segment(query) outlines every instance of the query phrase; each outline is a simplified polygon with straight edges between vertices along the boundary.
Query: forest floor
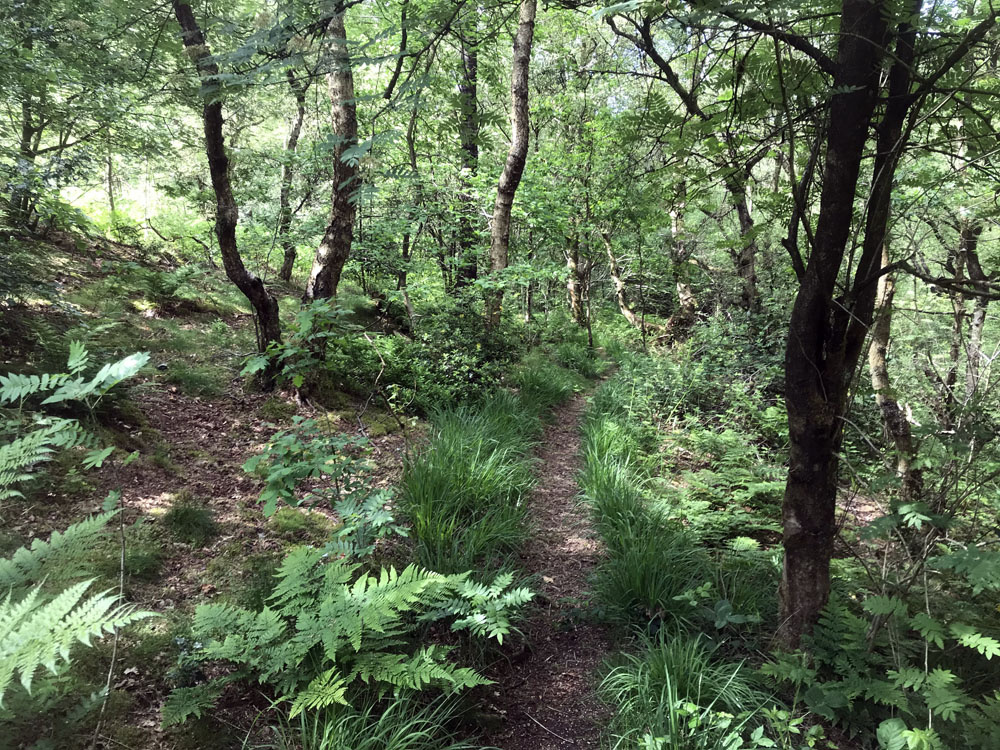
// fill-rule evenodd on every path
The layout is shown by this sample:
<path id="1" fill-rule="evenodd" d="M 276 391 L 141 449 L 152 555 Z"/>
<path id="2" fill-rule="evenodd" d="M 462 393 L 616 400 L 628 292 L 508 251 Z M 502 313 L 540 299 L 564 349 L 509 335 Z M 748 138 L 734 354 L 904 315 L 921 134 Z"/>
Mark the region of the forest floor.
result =
<path id="1" fill-rule="evenodd" d="M 585 395 L 578 395 L 555 411 L 538 448 L 539 474 L 530 502 L 534 532 L 521 557 L 522 568 L 538 576 L 535 586 L 537 606 L 522 629 L 529 645 L 526 659 L 505 665 L 505 672 L 490 676 L 497 681 L 495 707 L 506 719 L 502 728 L 487 740 L 503 750 L 553 750 L 566 747 L 597 748 L 608 712 L 595 695 L 594 684 L 599 666 L 610 650 L 610 637 L 606 629 L 584 614 L 590 576 L 603 550 L 586 509 L 581 506 L 576 478 L 582 464 L 580 453 L 580 419 L 586 405 Z"/>

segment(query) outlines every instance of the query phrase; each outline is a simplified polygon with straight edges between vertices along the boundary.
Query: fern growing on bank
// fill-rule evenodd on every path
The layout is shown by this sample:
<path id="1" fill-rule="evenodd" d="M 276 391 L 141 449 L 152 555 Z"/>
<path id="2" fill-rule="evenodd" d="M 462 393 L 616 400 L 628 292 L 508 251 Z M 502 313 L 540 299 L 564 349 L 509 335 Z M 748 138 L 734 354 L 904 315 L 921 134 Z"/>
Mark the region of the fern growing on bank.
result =
<path id="1" fill-rule="evenodd" d="M 120 604 L 117 595 L 107 592 L 85 596 L 93 580 L 76 583 L 46 602 L 40 587 L 34 588 L 24 599 L 14 602 L 10 593 L 0 603 L 0 704 L 16 675 L 24 689 L 30 693 L 35 675 L 43 667 L 54 675 L 59 674 L 62 666 L 70 665 L 71 649 L 78 643 L 90 647 L 91 639 L 152 615 L 136 610 L 133 606 Z"/>
<path id="2" fill-rule="evenodd" d="M 466 574 L 443 575 L 412 565 L 401 571 L 382 569 L 377 575 L 362 571 L 360 566 L 309 547 L 299 547 L 290 552 L 276 573 L 277 584 L 267 607 L 257 612 L 224 604 L 205 604 L 196 609 L 192 637 L 205 645 L 192 656 L 195 662 L 226 661 L 236 669 L 221 681 L 175 690 L 164 707 L 164 723 L 170 725 L 199 715 L 215 701 L 226 681 L 250 676 L 273 686 L 279 699 L 291 702 L 290 715 L 350 702 L 350 690 L 359 683 L 371 684 L 381 691 L 416 690 L 437 686 L 449 693 L 489 682 L 474 671 L 448 662 L 448 648 L 436 645 L 416 645 L 411 642 L 416 621 L 432 621 L 457 616 L 452 628 L 500 639 L 512 629 L 511 620 L 517 608 L 532 597 L 526 589 L 508 590 L 512 579 L 500 576 L 491 587 L 471 586 Z"/>
<path id="3" fill-rule="evenodd" d="M 151 615 L 124 603 L 112 592 L 88 593 L 94 579 L 78 581 L 52 594 L 43 584 L 74 579 L 85 573 L 79 565 L 116 512 L 111 510 L 53 533 L 47 541 L 37 539 L 0 562 L 0 706 L 16 679 L 29 695 L 40 671 L 60 675 L 71 662 L 72 650 L 79 644 L 90 647 L 92 639 Z M 26 408 L 38 398 L 37 407 L 78 400 L 91 412 L 103 397 L 119 382 L 136 374 L 148 360 L 148 353 L 138 353 L 102 367 L 90 379 L 84 375 L 91 358 L 81 342 L 72 342 L 65 373 L 33 375 L 11 374 L 0 376 L 0 406 L 14 406 L 14 416 L 0 422 L 0 434 L 8 438 L 0 448 L 0 501 L 22 496 L 19 487 L 37 477 L 43 464 L 52 459 L 58 450 L 86 446 L 93 450 L 82 460 L 85 467 L 100 466 L 113 448 L 103 448 L 77 421 Z"/>
<path id="4" fill-rule="evenodd" d="M 103 531 L 106 524 L 115 513 L 108 512 L 71 526 L 63 532 L 54 532 L 48 541 L 35 540 L 31 547 L 20 547 L 10 558 L 0 559 L 0 586 L 8 592 L 0 601 L 0 706 L 15 677 L 29 694 L 35 677 L 42 668 L 56 676 L 71 662 L 72 649 L 78 644 L 90 646 L 91 639 L 152 615 L 121 603 L 116 595 L 106 592 L 87 595 L 94 580 L 80 581 L 49 598 L 39 582 L 71 575 L 75 568 L 64 563 L 79 557 Z M 27 584 L 32 586 L 25 594 L 18 594 Z"/>
<path id="5" fill-rule="evenodd" d="M 71 401 L 78 401 L 91 411 L 114 386 L 137 373 L 148 361 L 149 353 L 135 353 L 116 362 L 104 364 L 91 379 L 83 374 L 90 363 L 90 355 L 81 342 L 73 342 L 70 346 L 66 372 L 29 375 L 13 373 L 0 376 L 0 406 L 13 406 L 17 411 L 16 418 L 0 422 L 0 435 L 13 436 L 0 447 L 0 501 L 22 496 L 18 486 L 37 478 L 40 465 L 52 459 L 57 450 L 73 448 L 84 445 L 95 450 L 85 463 L 98 466 L 108 453 L 98 450 L 96 441 L 77 421 L 36 412 L 27 420 L 24 413 L 27 402 L 37 397 L 46 396 L 39 403 L 40 407 Z"/>

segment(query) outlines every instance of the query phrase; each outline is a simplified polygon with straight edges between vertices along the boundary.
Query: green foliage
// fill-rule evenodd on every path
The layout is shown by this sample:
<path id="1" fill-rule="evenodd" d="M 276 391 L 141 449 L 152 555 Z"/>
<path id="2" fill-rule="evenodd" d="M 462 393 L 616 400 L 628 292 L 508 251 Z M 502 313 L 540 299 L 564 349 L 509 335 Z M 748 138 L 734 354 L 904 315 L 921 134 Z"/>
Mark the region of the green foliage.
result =
<path id="1" fill-rule="evenodd" d="M 103 536 L 108 521 L 116 515 L 116 511 L 109 511 L 73 524 L 63 531 L 54 531 L 47 540 L 35 538 L 29 547 L 20 547 L 8 558 L 0 559 L 0 588 L 7 590 L 23 587 L 34 581 L 64 580 L 83 574 L 88 553 Z"/>
<path id="2" fill-rule="evenodd" d="M 0 583 L 7 593 L 0 602 L 0 706 L 14 679 L 30 694 L 36 675 L 43 666 L 52 675 L 60 675 L 70 663 L 72 651 L 77 644 L 91 646 L 91 639 L 152 615 L 119 602 L 118 596 L 107 592 L 87 595 L 94 580 L 79 581 L 51 595 L 48 590 L 50 583 L 71 579 L 79 572 L 80 561 L 85 560 L 91 546 L 100 536 L 114 512 L 109 512 L 70 526 L 63 532 L 54 532 L 47 541 L 35 540 L 30 547 L 19 547 L 10 558 L 0 559 Z"/>
<path id="3" fill-rule="evenodd" d="M 615 748 L 640 747 L 662 750 L 716 749 L 723 750 L 777 746 L 766 734 L 762 709 L 770 704 L 770 697 L 753 684 L 750 671 L 740 663 L 726 663 L 712 658 L 712 649 L 698 638 L 657 637 L 642 640 L 638 654 L 625 654 L 623 664 L 611 669 L 601 682 L 600 691 L 603 699 L 617 710 L 609 730 Z"/>
<path id="4" fill-rule="evenodd" d="M 554 354 L 558 364 L 586 378 L 596 378 L 604 369 L 605 365 L 597 356 L 594 350 L 581 343 L 567 341 L 556 346 Z"/>
<path id="5" fill-rule="evenodd" d="M 265 746 L 271 750 L 395 750 L 466 750 L 478 746 L 457 740 L 453 727 L 462 712 L 459 703 L 445 696 L 426 702 L 420 694 L 402 693 L 383 701 L 367 700 L 360 706 L 333 706 L 321 711 L 302 713 L 295 719 L 276 728 L 278 739 L 273 745 Z"/>
<path id="6" fill-rule="evenodd" d="M 953 747 L 988 748 L 993 740 L 983 741 L 984 727 L 996 725 L 990 696 L 973 696 L 974 683 L 964 684 L 954 652 L 959 646 L 987 661 L 1000 654 L 1000 641 L 963 622 L 935 619 L 925 612 L 911 613 L 907 602 L 895 595 L 866 596 L 859 611 L 846 597 L 833 598 L 808 642 L 812 661 L 807 668 L 799 657 L 786 656 L 764 667 L 765 673 L 794 687 L 811 711 L 866 736 L 877 726 L 880 747 L 904 747 L 927 740 L 933 725 L 935 741 L 927 747 Z M 872 624 L 864 613 L 878 618 Z"/>
<path id="7" fill-rule="evenodd" d="M 9 593 L 0 603 L 0 704 L 16 674 L 24 690 L 30 693 L 35 675 L 42 666 L 55 676 L 61 671 L 60 662 L 69 665 L 72 647 L 79 643 L 89 647 L 92 639 L 141 619 L 149 617 L 151 613 L 138 611 L 132 606 L 119 604 L 118 596 L 105 592 L 84 597 L 93 581 L 83 581 L 67 588 L 49 600 L 43 599 L 41 588 L 35 588 L 19 601 L 13 601 Z"/>
<path id="8" fill-rule="evenodd" d="M 391 492 L 372 488 L 370 462 L 362 458 L 368 446 L 368 439 L 328 433 L 318 427 L 316 421 L 295 417 L 291 429 L 277 433 L 261 453 L 247 460 L 243 470 L 263 477 L 266 485 L 259 499 L 264 503 L 264 515 L 271 516 L 276 512 L 279 502 L 294 506 L 325 504 L 338 515 L 341 524 L 329 549 L 357 556 L 370 554 L 378 540 L 390 534 L 406 535 L 406 529 L 395 523 L 394 515 L 387 509 L 392 497 Z M 300 486 L 307 482 L 310 488 L 300 495 Z"/>
<path id="9" fill-rule="evenodd" d="M 525 590 L 505 591 L 511 581 L 499 580 L 484 592 L 480 587 L 466 586 L 467 574 L 444 576 L 412 565 L 399 572 L 384 568 L 376 575 L 360 571 L 358 566 L 314 548 L 298 547 L 286 557 L 277 574 L 277 584 L 265 609 L 256 612 L 224 604 L 200 605 L 196 612 L 192 633 L 204 646 L 191 657 L 197 661 L 226 660 L 236 669 L 232 676 L 254 677 L 273 686 L 279 698 L 290 702 L 291 716 L 349 702 L 359 683 L 385 690 L 420 690 L 433 685 L 452 692 L 487 682 L 472 670 L 456 666 L 447 660 L 447 647 L 413 644 L 413 618 L 431 621 L 458 615 L 452 628 L 501 637 L 510 630 L 510 612 L 531 597 Z M 164 723 L 179 723 L 205 706 L 218 691 L 205 685 L 175 690 L 164 709 Z"/>
<path id="10" fill-rule="evenodd" d="M 521 399 L 538 411 L 551 408 L 565 401 L 582 388 L 583 381 L 572 372 L 551 362 L 538 353 L 533 353 L 527 357 L 509 378 L 510 384 L 516 388 Z"/>
<path id="11" fill-rule="evenodd" d="M 98 448 L 95 439 L 84 430 L 76 420 L 34 412 L 24 413 L 35 404 L 39 408 L 72 401 L 81 403 L 91 413 L 114 386 L 137 373 L 149 359 L 148 353 L 134 354 L 116 362 L 106 364 L 90 379 L 83 375 L 90 362 L 89 354 L 81 343 L 73 342 L 70 347 L 66 373 L 27 375 L 12 373 L 0 377 L 0 405 L 17 404 L 15 418 L 0 422 L 0 434 L 12 435 L 8 442 L 0 446 L 0 500 L 23 496 L 18 488 L 38 477 L 37 466 L 53 458 L 56 450 L 84 446 L 95 449 L 83 459 L 85 468 L 99 466 L 110 454 L 111 448 Z"/>
<path id="12" fill-rule="evenodd" d="M 336 306 L 329 299 L 316 299 L 300 307 L 282 342 L 270 344 L 266 352 L 248 358 L 241 373 L 245 376 L 257 374 L 271 367 L 278 373 L 279 382 L 289 383 L 298 389 L 304 387 L 311 378 L 315 380 L 315 372 L 324 368 L 330 363 L 326 352 L 332 339 L 344 336 L 352 328 L 344 321 L 347 311 Z"/>
<path id="13" fill-rule="evenodd" d="M 197 499 L 189 492 L 183 491 L 174 496 L 169 507 L 162 520 L 165 526 L 174 538 L 197 547 L 203 546 L 218 533 L 218 528 L 211 511 L 204 502 Z"/>
<path id="14" fill-rule="evenodd" d="M 502 567 L 507 559 L 526 539 L 526 496 L 534 481 L 530 457 L 531 437 L 539 427 L 539 417 L 515 396 L 503 392 L 477 406 L 463 406 L 437 412 L 432 417 L 435 435 L 423 452 L 406 460 L 401 486 L 401 506 L 412 526 L 418 559 L 424 566 L 445 572 L 458 572 L 474 568 L 490 570 Z"/>

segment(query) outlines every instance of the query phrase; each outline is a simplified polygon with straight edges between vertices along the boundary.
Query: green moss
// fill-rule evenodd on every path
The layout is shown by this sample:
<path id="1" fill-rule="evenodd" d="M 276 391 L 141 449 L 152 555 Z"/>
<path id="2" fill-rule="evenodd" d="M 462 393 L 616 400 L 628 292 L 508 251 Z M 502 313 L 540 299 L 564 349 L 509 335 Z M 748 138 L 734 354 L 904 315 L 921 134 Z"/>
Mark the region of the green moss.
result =
<path id="1" fill-rule="evenodd" d="M 175 359 L 169 363 L 164 378 L 164 382 L 175 385 L 186 394 L 194 396 L 217 397 L 223 393 L 233 374 L 230 369 L 213 365 L 205 365 L 188 362 L 182 359 Z"/>
<path id="2" fill-rule="evenodd" d="M 164 515 L 162 520 L 165 527 L 175 539 L 197 547 L 203 546 L 218 534 L 218 527 L 210 510 L 202 499 L 194 497 L 189 491 L 183 490 L 174 496 L 167 511 Z"/>
<path id="3" fill-rule="evenodd" d="M 317 512 L 288 507 L 283 507 L 278 510 L 270 520 L 271 525 L 277 535 L 287 542 L 296 543 L 309 543 L 318 544 L 327 542 L 337 526 L 330 519 Z"/>
<path id="4" fill-rule="evenodd" d="M 369 437 L 375 438 L 394 433 L 400 429 L 400 425 L 392 414 L 386 411 L 370 409 L 364 413 L 362 419 Z"/>
<path id="5" fill-rule="evenodd" d="M 288 420 L 297 412 L 297 408 L 295 404 L 277 396 L 273 396 L 263 403 L 257 412 L 263 419 L 274 422 L 283 422 Z"/>
<path id="6" fill-rule="evenodd" d="M 124 568 L 126 581 L 139 581 L 148 582 L 156 579 L 160 572 L 164 558 L 161 542 L 152 526 L 141 519 L 125 530 L 125 547 Z M 103 543 L 95 549 L 94 569 L 105 585 L 113 586 L 117 583 L 121 566 L 121 548 L 118 533 L 110 534 Z"/>
<path id="7" fill-rule="evenodd" d="M 248 554 L 242 541 L 234 541 L 222 550 L 206 567 L 206 576 L 216 587 L 224 599 L 238 606 L 258 610 L 263 607 L 274 586 L 274 575 L 283 556 L 281 552 L 275 550 L 252 554 Z"/>

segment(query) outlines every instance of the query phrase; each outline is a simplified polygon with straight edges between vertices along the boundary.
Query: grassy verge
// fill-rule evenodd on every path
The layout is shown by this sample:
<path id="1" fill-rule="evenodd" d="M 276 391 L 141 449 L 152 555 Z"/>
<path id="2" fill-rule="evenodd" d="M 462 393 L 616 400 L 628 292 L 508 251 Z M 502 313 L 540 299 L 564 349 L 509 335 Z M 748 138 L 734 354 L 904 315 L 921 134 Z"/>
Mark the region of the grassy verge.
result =
<path id="1" fill-rule="evenodd" d="M 773 612 L 776 581 L 773 559 L 755 540 L 745 538 L 707 539 L 678 513 L 658 476 L 664 460 L 663 416 L 675 408 L 675 393 L 654 373 L 635 363 L 626 366 L 596 393 L 584 421 L 584 468 L 579 482 L 608 552 L 595 574 L 594 589 L 602 616 L 621 632 L 629 646 L 610 661 L 600 687 L 601 696 L 616 710 L 606 735 L 610 746 L 666 749 L 771 747 L 787 736 L 791 719 L 767 692 L 748 661 L 764 620 Z"/>
<path id="2" fill-rule="evenodd" d="M 511 379 L 514 390 L 498 392 L 474 404 L 443 408 L 431 414 L 432 437 L 425 449 L 405 462 L 400 506 L 412 524 L 418 563 L 444 573 L 474 570 L 489 572 L 512 567 L 512 558 L 529 535 L 526 499 L 534 483 L 533 447 L 543 425 L 543 418 L 549 409 L 570 397 L 584 382 L 580 375 L 533 355 L 518 368 Z"/>

